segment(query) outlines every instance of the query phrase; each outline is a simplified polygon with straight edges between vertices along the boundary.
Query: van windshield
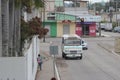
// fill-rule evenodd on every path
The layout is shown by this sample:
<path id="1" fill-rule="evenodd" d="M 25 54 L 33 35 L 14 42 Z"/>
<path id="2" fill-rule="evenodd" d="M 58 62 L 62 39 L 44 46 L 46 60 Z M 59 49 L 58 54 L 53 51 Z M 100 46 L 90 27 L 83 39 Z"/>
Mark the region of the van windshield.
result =
<path id="1" fill-rule="evenodd" d="M 81 40 L 77 39 L 66 39 L 64 42 L 65 45 L 81 45 Z"/>

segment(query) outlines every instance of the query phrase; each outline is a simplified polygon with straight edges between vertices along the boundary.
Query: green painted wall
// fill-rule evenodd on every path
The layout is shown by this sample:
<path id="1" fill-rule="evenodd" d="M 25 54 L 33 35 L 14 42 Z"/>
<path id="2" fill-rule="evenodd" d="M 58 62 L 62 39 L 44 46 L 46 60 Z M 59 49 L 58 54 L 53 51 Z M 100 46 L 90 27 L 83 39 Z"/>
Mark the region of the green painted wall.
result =
<path id="1" fill-rule="evenodd" d="M 45 25 L 50 25 L 50 36 L 52 37 L 56 37 L 57 35 L 57 22 L 45 22 L 44 26 Z"/>
<path id="2" fill-rule="evenodd" d="M 57 23 L 52 23 L 51 26 L 51 37 L 56 37 L 57 35 Z"/>
<path id="3" fill-rule="evenodd" d="M 76 17 L 72 15 L 66 14 L 62 14 L 58 13 L 60 14 L 56 14 L 56 20 L 59 21 L 64 20 L 68 20 L 75 21 L 75 19 Z"/>

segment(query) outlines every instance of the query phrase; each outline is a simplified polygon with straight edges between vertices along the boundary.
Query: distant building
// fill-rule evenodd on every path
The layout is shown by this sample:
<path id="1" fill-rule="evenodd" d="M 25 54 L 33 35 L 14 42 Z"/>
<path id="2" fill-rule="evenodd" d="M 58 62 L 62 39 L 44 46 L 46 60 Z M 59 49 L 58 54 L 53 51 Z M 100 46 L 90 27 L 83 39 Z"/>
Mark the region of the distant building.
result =
<path id="1" fill-rule="evenodd" d="M 58 0 L 52 1 L 48 0 L 45 14 L 46 14 L 47 17 L 45 17 L 46 19 L 44 22 L 45 27 L 49 29 L 49 34 L 48 32 L 47 36 L 56 37 L 60 37 L 64 34 L 78 34 L 80 36 L 84 35 L 91 36 L 96 36 L 96 19 L 98 23 L 100 21 L 100 17 L 96 16 L 93 16 L 89 14 L 88 9 L 88 1 L 84 0 L 74 0 L 76 1 L 70 0 Z M 83 18 L 84 18 L 84 23 L 81 23 L 80 19 Z M 49 5 L 52 4 L 52 6 Z"/>

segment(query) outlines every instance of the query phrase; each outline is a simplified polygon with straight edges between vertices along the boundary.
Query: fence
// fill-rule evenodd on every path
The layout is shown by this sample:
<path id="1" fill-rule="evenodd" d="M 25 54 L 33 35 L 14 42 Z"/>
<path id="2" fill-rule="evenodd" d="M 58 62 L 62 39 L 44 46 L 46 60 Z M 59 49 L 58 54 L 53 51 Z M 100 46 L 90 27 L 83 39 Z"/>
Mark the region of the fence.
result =
<path id="1" fill-rule="evenodd" d="M 35 76 L 37 71 L 37 56 L 39 52 L 39 41 L 37 37 L 38 36 L 34 36 L 32 40 L 32 42 L 28 50 L 26 51 L 24 56 L 22 57 L 0 57 L 0 80 L 35 80 Z"/>

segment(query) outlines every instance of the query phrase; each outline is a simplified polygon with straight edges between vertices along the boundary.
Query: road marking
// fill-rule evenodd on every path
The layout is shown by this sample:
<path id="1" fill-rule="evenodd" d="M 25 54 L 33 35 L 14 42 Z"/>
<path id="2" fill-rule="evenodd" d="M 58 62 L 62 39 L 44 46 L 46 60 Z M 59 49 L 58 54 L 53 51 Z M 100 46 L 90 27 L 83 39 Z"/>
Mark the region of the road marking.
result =
<path id="1" fill-rule="evenodd" d="M 55 69 L 57 77 L 57 80 L 61 80 L 60 77 L 60 75 L 58 71 L 57 65 L 55 63 Z"/>
<path id="2" fill-rule="evenodd" d="M 119 57 L 120 57 L 120 55 L 118 54 L 113 51 L 112 52 L 113 54 Z"/>
<path id="3" fill-rule="evenodd" d="M 102 34 L 100 35 L 107 37 L 112 37 L 110 35 Z"/>

